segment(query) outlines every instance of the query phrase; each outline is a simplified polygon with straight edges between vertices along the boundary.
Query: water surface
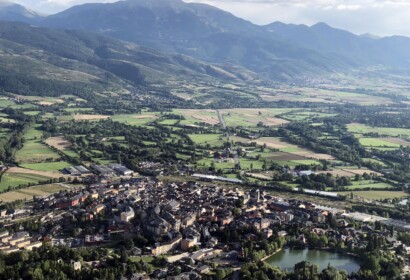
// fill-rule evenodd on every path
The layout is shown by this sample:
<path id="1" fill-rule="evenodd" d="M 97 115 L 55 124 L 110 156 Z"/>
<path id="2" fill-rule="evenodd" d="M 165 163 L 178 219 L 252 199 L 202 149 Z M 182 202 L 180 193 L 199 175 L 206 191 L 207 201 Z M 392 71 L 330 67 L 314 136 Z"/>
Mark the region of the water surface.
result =
<path id="1" fill-rule="evenodd" d="M 302 261 L 308 261 L 319 266 L 320 270 L 325 269 L 329 264 L 341 270 L 345 270 L 349 273 L 358 271 L 360 267 L 360 264 L 358 259 L 348 255 L 330 251 L 324 250 L 315 250 L 305 249 L 301 250 L 295 249 L 285 249 L 272 256 L 265 260 L 268 263 L 273 266 L 277 266 L 285 270 L 291 271 L 294 269 L 294 265 Z"/>

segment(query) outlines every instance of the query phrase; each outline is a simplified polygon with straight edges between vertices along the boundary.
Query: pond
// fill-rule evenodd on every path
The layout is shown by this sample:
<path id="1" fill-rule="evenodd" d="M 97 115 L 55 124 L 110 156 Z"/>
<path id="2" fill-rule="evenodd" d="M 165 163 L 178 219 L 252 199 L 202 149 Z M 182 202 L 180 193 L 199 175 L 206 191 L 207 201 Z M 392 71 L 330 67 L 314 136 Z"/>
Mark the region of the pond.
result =
<path id="1" fill-rule="evenodd" d="M 285 249 L 272 256 L 265 260 L 268 263 L 273 266 L 277 266 L 284 270 L 292 271 L 294 269 L 294 265 L 302 261 L 308 261 L 319 266 L 320 270 L 325 269 L 329 264 L 341 270 L 346 270 L 349 274 L 355 272 L 359 270 L 360 266 L 358 259 L 348 255 L 330 251 L 324 250 L 315 250 L 305 249 L 301 250 L 295 249 Z"/>

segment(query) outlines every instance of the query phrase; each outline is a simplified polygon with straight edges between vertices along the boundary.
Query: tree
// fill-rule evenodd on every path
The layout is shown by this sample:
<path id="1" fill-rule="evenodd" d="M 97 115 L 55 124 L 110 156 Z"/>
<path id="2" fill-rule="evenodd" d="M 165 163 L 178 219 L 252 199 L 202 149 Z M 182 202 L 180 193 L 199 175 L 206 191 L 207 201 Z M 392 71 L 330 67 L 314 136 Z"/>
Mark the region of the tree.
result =
<path id="1" fill-rule="evenodd" d="M 302 261 L 302 262 L 295 264 L 294 269 L 293 276 L 292 278 L 296 280 L 319 280 L 319 269 L 317 265 L 311 263 L 306 261 Z"/>
<path id="2" fill-rule="evenodd" d="M 348 278 L 347 272 L 343 271 L 339 271 L 334 267 L 330 266 L 330 264 L 329 263 L 328 267 L 321 272 L 320 277 L 321 280 L 344 280 Z"/>

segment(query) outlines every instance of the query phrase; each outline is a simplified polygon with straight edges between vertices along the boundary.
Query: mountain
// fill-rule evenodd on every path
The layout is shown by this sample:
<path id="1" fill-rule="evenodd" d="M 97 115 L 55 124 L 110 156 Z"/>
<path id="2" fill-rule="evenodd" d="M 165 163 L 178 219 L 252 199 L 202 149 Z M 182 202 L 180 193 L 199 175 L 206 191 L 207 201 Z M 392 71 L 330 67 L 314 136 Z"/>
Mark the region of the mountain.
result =
<path id="1" fill-rule="evenodd" d="M 21 5 L 12 2 L 0 0 L 0 19 L 6 21 L 13 21 L 18 22 L 33 23 L 38 22 L 42 20 L 42 16 L 33 11 L 30 10 Z"/>
<path id="2" fill-rule="evenodd" d="M 29 17 L 24 20 L 36 25 L 56 29 L 83 30 L 134 43 L 167 53 L 173 53 L 191 57 L 213 64 L 233 65 L 271 79 L 285 79 L 323 74 L 377 66 L 391 70 L 410 70 L 410 38 L 397 36 L 381 38 L 370 36 L 358 36 L 350 32 L 334 28 L 324 23 L 319 23 L 312 26 L 287 24 L 277 22 L 264 26 L 259 26 L 209 5 L 194 3 L 186 3 L 180 0 L 126 0 L 113 3 L 97 3 L 74 6 L 60 13 L 41 18 L 34 17 L 30 22 Z M 239 72 L 233 75 L 239 78 Z"/>
<path id="3" fill-rule="evenodd" d="M 179 81 L 201 81 L 207 83 L 220 80 L 245 81 L 256 79 L 256 74 L 237 66 L 226 64 L 209 64 L 187 56 L 177 54 L 173 55 L 166 54 L 133 44 L 82 31 L 53 30 L 45 28 L 32 26 L 20 23 L 0 22 L 0 89 L 6 92 L 25 95 L 35 95 L 58 96 L 64 94 L 73 94 L 87 98 L 96 93 L 118 92 L 131 91 L 138 88 L 150 86 L 154 84 L 165 85 Z"/>
<path id="4" fill-rule="evenodd" d="M 290 44 L 273 36 L 262 27 L 234 16 L 229 13 L 208 5 L 193 3 L 186 3 L 180 0 L 129 0 L 106 4 L 87 4 L 76 6 L 55 15 L 47 17 L 42 24 L 47 27 L 67 29 L 77 29 L 97 32 L 107 36 L 129 41 L 153 48 L 168 52 L 184 54 L 211 62 L 229 62 L 241 65 L 253 71 L 273 77 L 290 76 L 297 74 L 309 72 L 325 72 L 334 69 L 341 69 L 351 66 L 343 60 L 324 56 L 313 50 L 307 49 L 294 44 Z"/>
<path id="5" fill-rule="evenodd" d="M 404 37 L 387 37 L 383 38 L 372 36 L 358 36 L 350 32 L 330 27 L 325 23 L 319 23 L 309 27 L 305 25 L 284 24 L 278 21 L 263 27 L 274 36 L 282 38 L 292 44 L 296 44 L 308 49 L 315 50 L 324 55 L 331 56 L 337 56 L 354 64 L 358 67 L 381 65 L 394 68 L 410 68 L 409 64 L 410 54 L 409 50 L 410 44 L 410 38 Z"/>

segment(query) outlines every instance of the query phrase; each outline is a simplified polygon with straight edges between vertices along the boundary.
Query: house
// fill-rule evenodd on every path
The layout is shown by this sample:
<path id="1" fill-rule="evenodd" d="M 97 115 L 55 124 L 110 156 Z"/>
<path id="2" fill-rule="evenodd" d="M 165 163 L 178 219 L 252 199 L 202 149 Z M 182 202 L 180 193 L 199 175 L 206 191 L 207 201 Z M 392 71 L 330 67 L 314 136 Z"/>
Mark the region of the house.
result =
<path id="1" fill-rule="evenodd" d="M 155 245 L 156 247 L 152 249 L 151 253 L 153 254 L 151 255 L 158 256 L 170 252 L 177 249 L 178 248 L 180 244 L 182 239 L 181 236 L 179 236 L 166 243 L 160 244 L 158 243 Z"/>
<path id="2" fill-rule="evenodd" d="M 128 205 L 126 209 L 124 213 L 123 211 L 120 216 L 122 222 L 128 222 L 133 218 L 135 217 L 135 213 L 133 209 L 130 207 Z"/>
<path id="3" fill-rule="evenodd" d="M 93 208 L 92 212 L 95 216 L 96 215 L 101 212 L 105 209 L 105 205 L 103 204 L 99 204 Z"/>
<path id="4" fill-rule="evenodd" d="M 78 197 L 72 197 L 74 198 L 66 199 L 61 199 L 57 201 L 55 207 L 58 209 L 64 209 L 78 205 L 80 202 L 80 198 Z"/>
<path id="5" fill-rule="evenodd" d="M 164 210 L 171 211 L 175 211 L 179 209 L 180 205 L 181 204 L 177 201 L 173 200 L 171 201 L 167 204 L 164 206 Z"/>
<path id="6" fill-rule="evenodd" d="M 322 223 L 326 222 L 326 216 L 321 213 L 315 213 L 313 216 L 313 221 L 317 223 Z"/>
<path id="7" fill-rule="evenodd" d="M 81 270 L 82 264 L 81 266 L 81 262 L 71 261 L 71 264 L 73 268 L 75 271 L 80 270 Z"/>
<path id="8" fill-rule="evenodd" d="M 185 238 L 181 240 L 181 250 L 186 251 L 187 251 L 191 248 L 195 246 L 197 243 L 197 238 L 195 237 L 191 238 Z"/>
<path id="9" fill-rule="evenodd" d="M 146 275 L 144 274 L 146 273 L 134 273 L 133 275 L 132 273 L 130 280 L 150 280 L 150 277 Z"/>
<path id="10" fill-rule="evenodd" d="M 165 220 L 161 218 L 156 218 L 148 223 L 146 226 L 147 231 L 154 234 L 158 236 L 168 233 L 172 227 L 170 223 Z"/>

